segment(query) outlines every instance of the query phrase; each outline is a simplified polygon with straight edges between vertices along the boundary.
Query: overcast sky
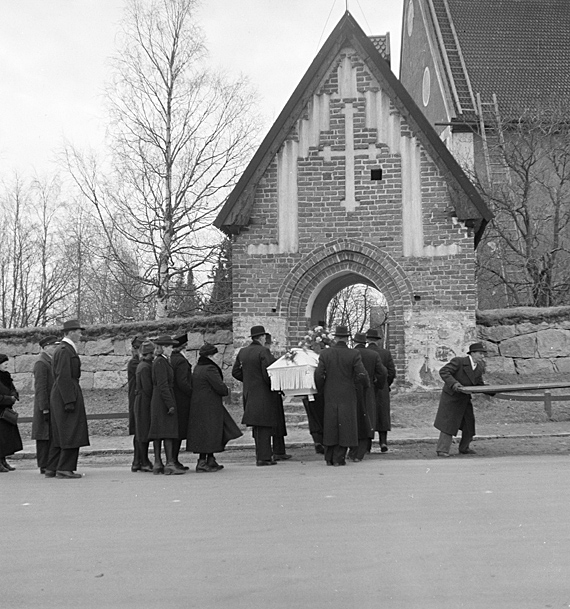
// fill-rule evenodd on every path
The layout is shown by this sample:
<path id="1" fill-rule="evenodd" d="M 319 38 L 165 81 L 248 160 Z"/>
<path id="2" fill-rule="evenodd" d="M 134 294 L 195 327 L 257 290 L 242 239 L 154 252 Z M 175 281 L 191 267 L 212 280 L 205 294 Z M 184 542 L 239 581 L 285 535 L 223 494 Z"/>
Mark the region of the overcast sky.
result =
<path id="1" fill-rule="evenodd" d="M 108 74 L 108 59 L 115 49 L 115 34 L 122 15 L 124 0 L 0 0 L 0 179 L 8 177 L 15 170 L 26 176 L 36 171 L 43 173 L 51 170 L 50 160 L 65 138 L 80 147 L 99 147 L 104 136 L 105 121 L 101 93 Z M 205 32 L 212 62 L 230 73 L 247 75 L 259 93 L 262 111 L 267 118 L 266 130 L 270 127 L 331 31 L 344 13 L 346 0 L 202 0 L 199 19 Z M 397 73 L 403 0 L 348 0 L 349 10 L 368 35 L 391 33 L 392 69 Z"/>

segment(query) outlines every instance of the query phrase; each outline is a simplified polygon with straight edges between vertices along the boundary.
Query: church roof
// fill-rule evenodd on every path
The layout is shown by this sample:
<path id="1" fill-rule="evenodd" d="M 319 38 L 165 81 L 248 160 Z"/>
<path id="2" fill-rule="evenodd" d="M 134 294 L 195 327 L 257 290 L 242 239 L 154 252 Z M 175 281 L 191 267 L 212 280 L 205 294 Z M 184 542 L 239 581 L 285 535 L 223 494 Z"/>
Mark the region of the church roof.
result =
<path id="1" fill-rule="evenodd" d="M 544 109 L 570 100 L 570 2 L 566 0 L 432 0 L 442 32 L 450 65 L 457 65 L 458 54 L 462 55 L 473 93 L 480 93 L 483 101 L 489 101 L 496 92 L 502 114 L 506 117 L 519 117 L 526 109 L 537 107 Z M 459 49 L 454 45 L 451 37 L 445 35 L 445 3 L 449 8 L 449 14 L 459 42 Z M 453 78 L 461 84 L 461 75 Z"/>
<path id="2" fill-rule="evenodd" d="M 215 220 L 213 224 L 227 234 L 235 234 L 248 224 L 254 201 L 256 186 L 293 128 L 341 49 L 347 45 L 355 49 L 409 126 L 411 130 L 438 167 L 447 183 L 457 218 L 475 228 L 475 244 L 480 240 L 486 224 L 493 216 L 480 195 L 426 118 L 380 54 L 374 44 L 366 35 L 349 12 L 346 12 L 320 50 L 284 108 L 271 128 Z"/>

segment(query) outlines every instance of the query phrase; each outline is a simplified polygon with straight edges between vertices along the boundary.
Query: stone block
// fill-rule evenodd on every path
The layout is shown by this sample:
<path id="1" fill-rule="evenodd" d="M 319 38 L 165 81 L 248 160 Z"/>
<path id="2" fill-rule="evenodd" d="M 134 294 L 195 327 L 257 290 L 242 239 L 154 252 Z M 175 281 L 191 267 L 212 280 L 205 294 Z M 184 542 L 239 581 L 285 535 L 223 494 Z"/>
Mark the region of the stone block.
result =
<path id="1" fill-rule="evenodd" d="M 561 374 L 570 374 L 570 357 L 559 357 L 551 360 L 554 367 L 557 372 Z"/>
<path id="2" fill-rule="evenodd" d="M 200 348 L 204 343 L 204 335 L 199 332 L 188 333 L 188 341 L 186 349 L 189 350 L 196 350 Z"/>
<path id="3" fill-rule="evenodd" d="M 548 323 L 542 322 L 538 324 L 534 324 L 526 322 L 524 323 L 518 324 L 515 326 L 517 335 L 522 335 L 535 333 L 539 331 L 548 329 L 550 327 Z"/>
<path id="4" fill-rule="evenodd" d="M 516 327 L 511 325 L 501 325 L 499 326 L 493 326 L 489 327 L 485 326 L 477 326 L 477 332 L 480 339 L 487 341 L 491 341 L 495 343 L 517 336 Z"/>
<path id="5" fill-rule="evenodd" d="M 116 389 L 121 388 L 126 385 L 127 381 L 126 372 L 112 371 L 104 370 L 106 371 L 95 372 L 94 375 L 93 389 Z"/>
<path id="6" fill-rule="evenodd" d="M 113 339 L 109 338 L 104 339 L 99 339 L 85 343 L 85 355 L 105 355 L 114 353 L 114 344 Z"/>
<path id="7" fill-rule="evenodd" d="M 570 330 L 552 329 L 547 329 L 537 333 L 537 347 L 538 355 L 542 358 L 563 357 L 570 356 Z"/>
<path id="8" fill-rule="evenodd" d="M 499 344 L 499 354 L 504 357 L 527 358 L 534 358 L 536 355 L 536 333 L 513 337 L 503 341 Z"/>
<path id="9" fill-rule="evenodd" d="M 483 345 L 486 347 L 488 356 L 491 357 L 498 356 L 499 354 L 499 347 L 496 343 L 485 340 L 482 340 Z"/>
<path id="10" fill-rule="evenodd" d="M 233 332 L 229 330 L 219 330 L 214 333 L 212 342 L 220 348 L 219 345 L 228 345 L 233 344 Z"/>
<path id="11" fill-rule="evenodd" d="M 513 359 L 505 357 L 496 356 L 494 357 L 489 357 L 486 361 L 486 374 L 490 375 L 497 374 L 503 374 L 516 375 L 516 370 L 515 365 Z"/>
<path id="12" fill-rule="evenodd" d="M 555 368 L 551 360 L 546 359 L 534 358 L 524 359 L 526 358 L 515 358 L 514 361 L 517 374 L 523 376 L 530 376 L 543 374 L 547 375 L 551 375 L 555 372 Z"/>
<path id="13" fill-rule="evenodd" d="M 119 356 L 126 356 L 124 357 L 130 356 L 131 352 L 131 347 L 129 339 L 117 339 L 113 341 L 113 351 L 114 355 Z"/>
<path id="14" fill-rule="evenodd" d="M 82 370 L 80 381 L 80 385 L 83 390 L 89 390 L 93 389 L 94 381 L 94 372 L 86 372 Z"/>
<path id="15" fill-rule="evenodd" d="M 12 379 L 17 390 L 21 394 L 30 394 L 34 392 L 34 377 L 32 373 L 28 372 L 19 372 L 12 374 Z M 18 402 L 16 404 L 16 411 Z"/>
<path id="16" fill-rule="evenodd" d="M 14 372 L 17 373 L 33 372 L 33 368 L 35 364 L 38 359 L 38 355 L 19 355 L 13 359 Z"/>

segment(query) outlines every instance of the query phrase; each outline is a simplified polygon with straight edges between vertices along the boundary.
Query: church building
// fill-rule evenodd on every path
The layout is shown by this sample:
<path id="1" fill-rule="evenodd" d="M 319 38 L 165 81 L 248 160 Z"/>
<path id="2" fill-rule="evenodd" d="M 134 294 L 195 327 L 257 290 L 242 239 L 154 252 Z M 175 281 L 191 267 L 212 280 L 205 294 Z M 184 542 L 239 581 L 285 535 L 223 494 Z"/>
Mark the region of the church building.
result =
<path id="1" fill-rule="evenodd" d="M 440 137 L 394 74 L 382 52 L 387 46 L 377 37 L 369 39 L 348 11 L 332 32 L 260 146 L 214 223 L 232 239 L 234 340 L 237 349 L 248 340 L 250 326 L 262 323 L 272 335 L 276 353 L 295 345 L 308 329 L 324 319 L 328 303 L 343 287 L 362 283 L 380 290 L 388 302 L 389 345 L 397 367 L 399 385 L 408 388 L 440 386 L 437 370 L 453 355 L 461 354 L 475 338 L 475 249 L 492 214 Z"/>

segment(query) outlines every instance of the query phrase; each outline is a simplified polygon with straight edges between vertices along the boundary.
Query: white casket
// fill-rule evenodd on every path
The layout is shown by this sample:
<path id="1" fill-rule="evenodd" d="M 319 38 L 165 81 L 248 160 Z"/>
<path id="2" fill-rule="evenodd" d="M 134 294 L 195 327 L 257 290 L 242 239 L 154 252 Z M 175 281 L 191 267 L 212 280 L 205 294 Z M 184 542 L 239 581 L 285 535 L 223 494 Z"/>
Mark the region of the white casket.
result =
<path id="1" fill-rule="evenodd" d="M 311 350 L 307 350 L 299 348 L 294 348 L 290 350 L 295 353 L 294 361 L 285 355 L 277 360 L 267 368 L 268 373 L 271 380 L 271 388 L 275 391 L 282 391 L 286 397 L 313 395 L 317 393 L 314 381 L 314 372 L 317 366 L 319 356 Z"/>

